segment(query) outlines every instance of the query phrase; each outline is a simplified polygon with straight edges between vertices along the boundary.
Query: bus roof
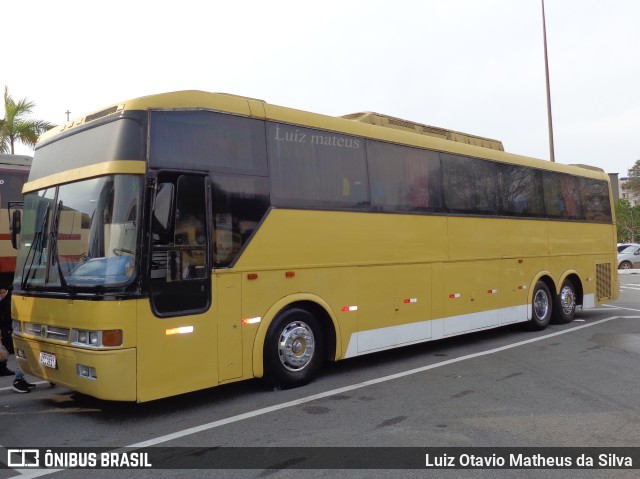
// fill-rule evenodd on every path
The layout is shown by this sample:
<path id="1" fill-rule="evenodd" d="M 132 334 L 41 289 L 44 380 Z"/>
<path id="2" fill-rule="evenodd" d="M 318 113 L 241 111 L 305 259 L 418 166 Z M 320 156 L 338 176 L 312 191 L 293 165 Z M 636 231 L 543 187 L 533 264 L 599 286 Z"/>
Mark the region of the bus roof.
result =
<path id="1" fill-rule="evenodd" d="M 271 113 L 276 109 L 280 111 L 285 108 L 269 104 L 265 101 L 241 96 L 223 93 L 211 93 L 199 91 L 181 91 L 154 95 L 129 100 L 89 114 L 48 131 L 42 136 L 41 141 L 47 140 L 59 133 L 98 119 L 126 110 L 139 109 L 143 110 L 157 108 L 211 108 L 254 117 L 269 119 L 275 119 Z M 332 118 L 337 118 L 384 127 L 481 147 L 504 151 L 503 145 L 501 141 L 433 126 L 372 112 L 360 112 Z M 286 108 L 289 112 L 323 117 L 323 115 Z M 247 103 L 248 108 L 238 105 L 238 101 Z"/>
<path id="2" fill-rule="evenodd" d="M 600 169 L 562 164 L 506 152 L 500 141 L 422 124 L 372 112 L 359 113 L 336 117 L 270 104 L 262 100 L 225 93 L 215 93 L 196 90 L 187 90 L 149 95 L 124 101 L 68 122 L 46 132 L 40 137 L 40 143 L 48 142 L 58 135 L 106 117 L 120 115 L 125 111 L 195 109 L 210 110 L 336 132 L 450 153 L 479 157 L 500 162 L 512 163 L 584 176 L 603 179 L 606 175 Z"/>

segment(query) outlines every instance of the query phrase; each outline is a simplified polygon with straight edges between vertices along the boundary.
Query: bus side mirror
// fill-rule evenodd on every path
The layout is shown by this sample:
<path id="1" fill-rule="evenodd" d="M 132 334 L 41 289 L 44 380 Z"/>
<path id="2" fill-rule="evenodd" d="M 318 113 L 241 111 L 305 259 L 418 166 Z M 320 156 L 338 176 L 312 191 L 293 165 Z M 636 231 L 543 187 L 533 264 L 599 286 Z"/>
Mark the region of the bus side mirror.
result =
<path id="1" fill-rule="evenodd" d="M 11 217 L 11 223 L 10 227 L 11 231 L 10 235 L 13 248 L 16 249 L 18 248 L 18 242 L 17 238 L 20 233 L 21 229 L 21 210 L 15 210 Z"/>

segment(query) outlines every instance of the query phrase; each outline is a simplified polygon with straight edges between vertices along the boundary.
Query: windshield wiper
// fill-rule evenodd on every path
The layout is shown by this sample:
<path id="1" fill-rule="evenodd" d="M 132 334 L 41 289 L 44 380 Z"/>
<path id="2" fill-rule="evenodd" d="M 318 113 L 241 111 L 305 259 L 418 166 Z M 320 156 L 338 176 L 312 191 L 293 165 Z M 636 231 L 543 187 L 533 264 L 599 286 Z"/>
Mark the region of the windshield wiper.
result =
<path id="1" fill-rule="evenodd" d="M 57 265 L 58 274 L 59 276 L 60 284 L 64 291 L 68 292 L 68 286 L 62 270 L 58 254 L 57 239 L 58 230 L 61 213 L 64 201 L 60 200 L 55 211 L 50 236 L 51 263 Z M 48 273 L 47 278 L 46 282 L 48 282 Z"/>
<path id="2" fill-rule="evenodd" d="M 48 226 L 48 220 L 50 208 L 50 204 L 47 203 L 42 220 L 40 225 L 40 229 L 34 233 L 34 237 L 24 262 L 22 273 L 21 289 L 26 291 L 29 280 L 29 276 L 31 273 L 37 252 L 40 251 L 40 258 L 38 264 L 40 265 L 42 262 L 45 232 Z M 31 263 L 27 266 L 30 254 L 34 253 L 31 259 Z"/>

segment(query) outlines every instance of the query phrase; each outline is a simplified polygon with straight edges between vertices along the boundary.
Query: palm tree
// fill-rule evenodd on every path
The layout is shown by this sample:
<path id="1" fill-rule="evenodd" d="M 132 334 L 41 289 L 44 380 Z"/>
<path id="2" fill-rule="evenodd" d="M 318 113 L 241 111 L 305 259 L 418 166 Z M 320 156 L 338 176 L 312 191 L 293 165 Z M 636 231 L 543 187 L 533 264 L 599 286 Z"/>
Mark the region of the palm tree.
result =
<path id="1" fill-rule="evenodd" d="M 6 153 L 15 154 L 14 148 L 15 142 L 20 142 L 32 147 L 36 145 L 39 135 L 56 126 L 43 120 L 35 120 L 27 119 L 26 116 L 29 115 L 36 104 L 25 98 L 15 102 L 9 94 L 7 87 L 5 85 L 4 100 L 5 116 L 0 121 L 0 153 Z"/>

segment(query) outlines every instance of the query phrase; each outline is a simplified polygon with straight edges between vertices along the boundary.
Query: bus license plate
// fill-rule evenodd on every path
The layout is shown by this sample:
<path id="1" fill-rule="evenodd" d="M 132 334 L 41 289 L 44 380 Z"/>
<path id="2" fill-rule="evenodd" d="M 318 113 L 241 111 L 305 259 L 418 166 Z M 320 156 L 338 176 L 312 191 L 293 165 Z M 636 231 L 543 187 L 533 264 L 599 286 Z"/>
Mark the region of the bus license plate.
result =
<path id="1" fill-rule="evenodd" d="M 53 354 L 45 352 L 40 352 L 40 364 L 52 369 L 57 369 L 57 363 L 56 356 Z"/>

